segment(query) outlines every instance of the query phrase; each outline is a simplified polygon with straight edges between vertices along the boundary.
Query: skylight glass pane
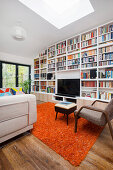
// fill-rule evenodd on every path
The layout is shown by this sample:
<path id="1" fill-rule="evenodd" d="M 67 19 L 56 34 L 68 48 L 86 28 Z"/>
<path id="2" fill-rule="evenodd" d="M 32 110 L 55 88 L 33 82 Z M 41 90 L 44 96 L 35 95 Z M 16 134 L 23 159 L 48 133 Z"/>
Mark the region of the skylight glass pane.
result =
<path id="1" fill-rule="evenodd" d="M 79 1 L 80 0 L 42 0 L 47 4 L 53 9 L 60 15 L 61 14 L 67 10 L 75 4 L 75 3 Z"/>
<path id="2" fill-rule="evenodd" d="M 22 3 L 39 15 L 53 25 L 57 28 L 59 29 L 62 28 L 67 25 L 93 12 L 94 12 L 94 10 L 89 0 L 18 0 Z"/>

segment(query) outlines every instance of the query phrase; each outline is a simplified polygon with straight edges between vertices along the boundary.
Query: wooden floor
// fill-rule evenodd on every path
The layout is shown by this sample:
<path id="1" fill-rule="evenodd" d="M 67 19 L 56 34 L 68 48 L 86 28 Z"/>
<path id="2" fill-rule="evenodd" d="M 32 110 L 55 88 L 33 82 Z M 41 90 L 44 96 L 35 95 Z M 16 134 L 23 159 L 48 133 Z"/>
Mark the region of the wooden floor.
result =
<path id="1" fill-rule="evenodd" d="M 0 150 L 0 170 L 51 170 L 75 170 L 73 169 L 84 170 L 93 169 L 112 170 L 113 168 L 113 144 L 109 131 L 107 124 L 105 128 L 98 139 L 89 152 L 86 157 L 78 167 L 75 167 L 71 165 L 68 161 L 64 160 L 64 158 L 59 155 L 52 150 L 38 139 L 36 138 L 31 134 L 26 135 L 19 138 L 9 143 L 1 149 Z M 112 122 L 112 127 L 113 125 L 113 120 Z"/>

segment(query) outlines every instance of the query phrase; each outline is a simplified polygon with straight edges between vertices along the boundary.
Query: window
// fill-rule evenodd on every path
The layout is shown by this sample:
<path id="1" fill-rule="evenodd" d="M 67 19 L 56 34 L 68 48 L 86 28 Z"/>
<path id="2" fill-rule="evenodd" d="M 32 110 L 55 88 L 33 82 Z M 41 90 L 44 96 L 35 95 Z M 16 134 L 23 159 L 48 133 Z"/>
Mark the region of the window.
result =
<path id="1" fill-rule="evenodd" d="M 7 88 L 16 87 L 16 66 L 12 64 L 7 64 L 3 63 L 2 66 L 2 83 L 4 88 L 9 87 Z"/>
<path id="2" fill-rule="evenodd" d="M 31 66 L 29 65 L 25 65 L 13 63 L 11 63 L 0 61 L 0 87 L 3 88 L 21 87 L 21 83 L 26 80 L 31 79 L 31 74 L 30 76 L 31 70 Z"/>
<path id="3" fill-rule="evenodd" d="M 22 82 L 29 79 L 29 67 L 27 66 L 18 66 L 18 84 L 20 88 Z"/>

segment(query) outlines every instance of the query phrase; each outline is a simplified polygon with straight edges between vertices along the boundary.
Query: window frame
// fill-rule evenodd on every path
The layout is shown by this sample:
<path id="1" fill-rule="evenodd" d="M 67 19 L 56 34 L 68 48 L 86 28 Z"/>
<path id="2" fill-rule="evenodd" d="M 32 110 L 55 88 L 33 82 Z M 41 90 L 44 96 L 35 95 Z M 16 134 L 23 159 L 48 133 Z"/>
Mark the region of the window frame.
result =
<path id="1" fill-rule="evenodd" d="M 29 78 L 31 81 L 31 65 L 21 64 L 19 63 L 15 63 L 3 61 L 0 60 L 0 88 L 3 88 L 3 84 L 2 79 L 3 79 L 2 72 L 2 64 L 11 64 L 16 66 L 16 87 L 18 87 L 18 72 L 19 74 L 18 70 L 18 66 L 25 66 L 29 68 Z M 31 84 L 30 82 L 29 93 L 31 90 Z"/>

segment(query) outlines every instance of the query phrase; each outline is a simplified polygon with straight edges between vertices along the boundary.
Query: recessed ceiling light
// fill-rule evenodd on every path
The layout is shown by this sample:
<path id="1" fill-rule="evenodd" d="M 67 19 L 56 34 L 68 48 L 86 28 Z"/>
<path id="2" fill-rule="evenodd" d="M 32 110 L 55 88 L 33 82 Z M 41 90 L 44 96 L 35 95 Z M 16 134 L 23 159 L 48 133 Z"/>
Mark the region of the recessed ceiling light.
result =
<path id="1" fill-rule="evenodd" d="M 59 29 L 62 28 L 67 25 L 73 22 L 78 20 L 83 17 L 93 12 L 94 12 L 94 10 L 90 2 L 90 0 L 19 0 L 20 2 L 29 8 L 42 17 L 57 28 Z"/>

